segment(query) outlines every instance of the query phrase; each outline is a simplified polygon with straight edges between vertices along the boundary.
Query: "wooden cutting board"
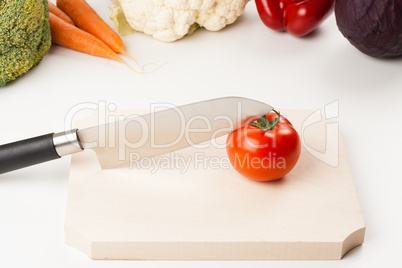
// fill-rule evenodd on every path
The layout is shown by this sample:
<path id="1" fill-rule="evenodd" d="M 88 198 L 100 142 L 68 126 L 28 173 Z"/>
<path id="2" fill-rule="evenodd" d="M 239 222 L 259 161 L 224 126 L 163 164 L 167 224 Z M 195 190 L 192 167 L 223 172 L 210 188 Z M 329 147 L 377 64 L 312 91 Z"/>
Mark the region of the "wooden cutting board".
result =
<path id="1" fill-rule="evenodd" d="M 154 164 L 150 161 L 109 170 L 101 170 L 92 150 L 72 156 L 66 213 L 65 230 L 66 243 L 84 252 L 93 259 L 197 260 L 269 260 L 340 259 L 351 249 L 364 243 L 365 226 L 345 152 L 339 133 L 336 122 L 322 120 L 310 111 L 292 111 L 283 112 L 302 136 L 303 146 L 301 157 L 296 167 L 285 177 L 276 181 L 263 183 L 251 181 L 238 174 L 229 164 L 224 147 L 215 145 L 202 149 L 190 148 L 156 158 Z M 226 137 L 222 137 L 213 142 L 223 145 Z"/>

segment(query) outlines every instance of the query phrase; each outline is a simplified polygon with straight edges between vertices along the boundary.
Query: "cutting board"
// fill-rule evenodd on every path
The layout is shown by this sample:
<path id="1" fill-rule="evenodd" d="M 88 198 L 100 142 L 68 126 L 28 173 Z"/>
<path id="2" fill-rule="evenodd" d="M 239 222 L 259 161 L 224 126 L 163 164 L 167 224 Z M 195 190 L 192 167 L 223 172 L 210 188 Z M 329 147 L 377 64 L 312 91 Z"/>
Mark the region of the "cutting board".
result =
<path id="1" fill-rule="evenodd" d="M 205 144 L 202 148 L 189 148 L 156 158 L 109 170 L 101 170 L 94 153 L 89 151 L 74 155 L 71 164 L 65 225 L 66 243 L 82 251 L 93 259 L 195 260 L 319 260 L 340 259 L 351 249 L 363 243 L 365 227 L 349 166 L 336 121 L 325 120 L 325 114 L 302 111 L 291 110 L 282 112 L 295 126 L 302 138 L 303 147 L 299 162 L 291 172 L 280 180 L 269 182 L 254 182 L 239 175 L 229 164 L 224 144 L 226 136 Z M 79 124 L 89 126 L 91 120 L 87 120 Z"/>

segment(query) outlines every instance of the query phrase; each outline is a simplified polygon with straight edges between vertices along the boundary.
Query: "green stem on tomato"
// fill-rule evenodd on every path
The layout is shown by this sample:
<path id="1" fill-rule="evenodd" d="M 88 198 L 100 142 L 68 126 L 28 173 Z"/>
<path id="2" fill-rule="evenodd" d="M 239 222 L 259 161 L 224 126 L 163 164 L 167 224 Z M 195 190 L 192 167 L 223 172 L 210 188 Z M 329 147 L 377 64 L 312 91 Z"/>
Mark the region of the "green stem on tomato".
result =
<path id="1" fill-rule="evenodd" d="M 258 119 L 258 122 L 254 122 L 250 123 L 250 125 L 255 126 L 259 128 L 263 131 L 268 131 L 274 128 L 278 123 L 280 119 L 280 113 L 273 109 L 273 110 L 278 116 L 278 117 L 271 121 L 268 121 L 266 115 L 263 116 Z"/>

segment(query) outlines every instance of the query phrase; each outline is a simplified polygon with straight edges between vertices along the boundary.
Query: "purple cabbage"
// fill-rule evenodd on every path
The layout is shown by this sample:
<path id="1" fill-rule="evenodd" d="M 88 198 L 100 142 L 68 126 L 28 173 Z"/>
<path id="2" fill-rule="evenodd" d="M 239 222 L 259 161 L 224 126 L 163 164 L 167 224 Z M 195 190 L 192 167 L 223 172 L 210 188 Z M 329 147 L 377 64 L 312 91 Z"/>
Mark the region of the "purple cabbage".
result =
<path id="1" fill-rule="evenodd" d="M 362 52 L 373 57 L 386 58 L 398 57 L 402 55 L 402 0 L 336 0 L 335 7 L 335 15 L 338 28 L 346 39 L 354 46 Z"/>

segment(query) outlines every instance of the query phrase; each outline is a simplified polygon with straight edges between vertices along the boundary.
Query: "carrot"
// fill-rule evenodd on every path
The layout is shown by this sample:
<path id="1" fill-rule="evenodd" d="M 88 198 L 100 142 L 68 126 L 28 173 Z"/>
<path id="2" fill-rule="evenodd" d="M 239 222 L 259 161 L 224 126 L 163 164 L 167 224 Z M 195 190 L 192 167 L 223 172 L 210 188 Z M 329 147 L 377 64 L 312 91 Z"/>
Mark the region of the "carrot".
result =
<path id="1" fill-rule="evenodd" d="M 49 21 L 52 41 L 53 43 L 85 53 L 93 55 L 107 58 L 119 61 L 127 65 L 129 68 L 135 72 L 138 72 L 133 69 L 110 48 L 99 39 L 96 37 L 80 29 L 75 26 L 70 24 L 53 14 L 54 13 L 49 13 Z"/>
<path id="2" fill-rule="evenodd" d="M 57 0 L 57 6 L 67 14 L 73 20 L 77 27 L 97 37 L 110 47 L 113 51 L 117 53 L 121 53 L 131 58 L 136 61 L 136 60 L 125 51 L 123 47 L 123 42 L 119 35 L 108 25 L 106 24 L 85 0 Z"/>
<path id="3" fill-rule="evenodd" d="M 74 25 L 74 23 L 72 19 L 60 9 L 50 1 L 48 1 L 49 9 L 50 12 L 67 22 L 73 25 Z"/>

